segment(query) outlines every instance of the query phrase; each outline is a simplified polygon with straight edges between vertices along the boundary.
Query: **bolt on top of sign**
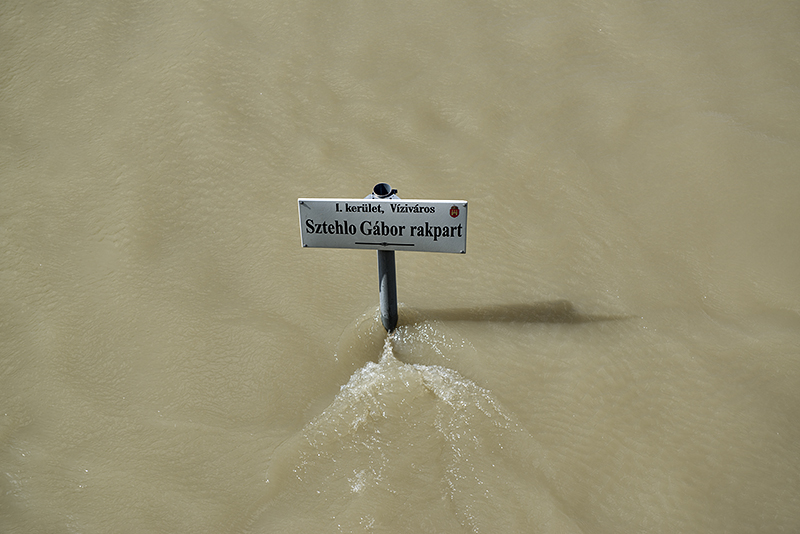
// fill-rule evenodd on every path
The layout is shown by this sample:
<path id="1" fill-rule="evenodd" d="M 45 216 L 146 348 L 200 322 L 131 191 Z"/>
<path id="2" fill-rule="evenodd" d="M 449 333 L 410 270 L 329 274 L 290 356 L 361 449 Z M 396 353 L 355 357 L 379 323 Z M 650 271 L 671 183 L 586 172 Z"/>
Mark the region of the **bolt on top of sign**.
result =
<path id="1" fill-rule="evenodd" d="M 403 200 L 394 195 L 387 198 L 374 198 L 362 199 L 334 199 L 304 198 L 298 199 L 302 245 L 308 247 L 459 253 L 466 253 L 467 202 L 462 200 Z"/>

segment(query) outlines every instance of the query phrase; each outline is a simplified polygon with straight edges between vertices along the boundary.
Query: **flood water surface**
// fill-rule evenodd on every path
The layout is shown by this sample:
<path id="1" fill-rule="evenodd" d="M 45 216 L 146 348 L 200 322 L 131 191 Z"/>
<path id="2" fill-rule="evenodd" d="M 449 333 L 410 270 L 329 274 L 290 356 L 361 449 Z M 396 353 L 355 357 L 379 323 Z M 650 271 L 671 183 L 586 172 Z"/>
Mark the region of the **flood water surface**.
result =
<path id="1" fill-rule="evenodd" d="M 792 532 L 800 528 L 800 184 L 800 9 L 792 2 L 409 2 L 244 2 L 4 4 L 0 11 L 0 255 L 0 530 L 4 532 L 250 532 L 520 532 Z M 379 182 L 389 182 L 403 199 L 462 199 L 469 202 L 467 254 L 397 252 L 400 326 L 389 336 L 380 325 L 374 251 L 301 248 L 297 208 L 299 197 L 362 198 Z"/>

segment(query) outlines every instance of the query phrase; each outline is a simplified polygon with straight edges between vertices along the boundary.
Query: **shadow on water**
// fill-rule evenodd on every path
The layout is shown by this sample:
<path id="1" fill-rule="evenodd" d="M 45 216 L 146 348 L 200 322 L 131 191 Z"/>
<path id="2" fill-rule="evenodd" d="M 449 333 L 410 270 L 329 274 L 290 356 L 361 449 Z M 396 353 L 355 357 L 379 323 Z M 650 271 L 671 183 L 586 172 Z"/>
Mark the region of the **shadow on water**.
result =
<path id="1" fill-rule="evenodd" d="M 457 308 L 420 309 L 403 306 L 399 308 L 399 327 L 418 325 L 428 322 L 451 322 L 455 321 L 479 323 L 536 324 L 543 325 L 578 324 L 629 319 L 633 316 L 601 314 L 587 314 L 579 311 L 567 300 L 555 300 L 528 304 L 504 304 Z M 383 351 L 384 343 L 387 335 L 381 323 L 378 309 L 371 309 L 347 326 L 340 337 L 336 353 L 336 359 L 339 375 L 331 382 L 339 384 L 368 361 L 377 362 Z"/>
<path id="2" fill-rule="evenodd" d="M 451 308 L 402 310 L 400 320 L 401 324 L 416 324 L 427 320 L 442 321 L 528 323 L 555 324 L 575 324 L 628 319 L 631 316 L 596 314 L 587 314 L 579 311 L 567 300 L 555 300 L 530 304 L 504 304 L 463 308 Z"/>

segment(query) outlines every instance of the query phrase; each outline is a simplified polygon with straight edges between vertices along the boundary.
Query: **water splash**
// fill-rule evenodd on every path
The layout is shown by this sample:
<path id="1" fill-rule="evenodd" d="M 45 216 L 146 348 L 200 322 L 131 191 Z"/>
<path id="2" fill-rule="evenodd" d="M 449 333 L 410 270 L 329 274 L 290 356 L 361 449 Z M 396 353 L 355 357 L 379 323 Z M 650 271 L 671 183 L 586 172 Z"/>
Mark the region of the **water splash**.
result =
<path id="1" fill-rule="evenodd" d="M 395 338 L 387 337 L 378 362 L 368 362 L 351 376 L 327 409 L 305 426 L 301 433 L 272 458 L 278 463 L 268 476 L 275 491 L 255 525 L 256 531 L 300 532 L 323 528 L 300 521 L 292 512 L 300 507 L 314 507 L 313 517 L 330 516 L 331 524 L 368 525 L 379 531 L 382 525 L 391 531 L 423 531 L 462 532 L 531 531 L 546 525 L 559 525 L 566 533 L 575 530 L 552 496 L 546 473 L 546 458 L 539 444 L 505 411 L 491 392 L 444 366 L 402 363 L 394 355 Z M 398 517 L 379 513 L 381 509 L 396 510 L 398 498 L 410 509 L 400 524 Z"/>

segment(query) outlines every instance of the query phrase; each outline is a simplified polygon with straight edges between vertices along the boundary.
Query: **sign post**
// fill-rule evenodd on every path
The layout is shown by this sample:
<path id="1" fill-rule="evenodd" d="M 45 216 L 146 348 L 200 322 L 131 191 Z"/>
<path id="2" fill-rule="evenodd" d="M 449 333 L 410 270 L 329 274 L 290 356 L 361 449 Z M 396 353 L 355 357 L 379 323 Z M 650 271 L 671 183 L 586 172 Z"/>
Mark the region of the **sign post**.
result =
<path id="1" fill-rule="evenodd" d="M 381 321 L 387 332 L 393 331 L 396 327 L 398 320 L 395 254 L 394 250 L 379 250 L 377 252 L 379 288 L 379 300 Z M 378 183 L 373 189 L 373 193 L 365 198 L 392 198 L 399 199 L 396 194 L 397 191 L 392 189 L 388 183 Z"/>
<path id="2" fill-rule="evenodd" d="M 373 188 L 373 193 L 363 199 L 334 199 L 298 198 L 302 247 L 370 249 L 378 250 L 378 266 L 381 318 L 384 328 L 389 332 L 395 329 L 398 319 L 394 252 L 398 250 L 465 254 L 466 250 L 467 202 L 460 200 L 402 200 L 388 184 L 380 183 Z"/>

